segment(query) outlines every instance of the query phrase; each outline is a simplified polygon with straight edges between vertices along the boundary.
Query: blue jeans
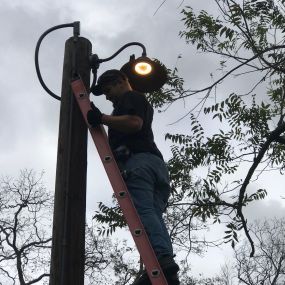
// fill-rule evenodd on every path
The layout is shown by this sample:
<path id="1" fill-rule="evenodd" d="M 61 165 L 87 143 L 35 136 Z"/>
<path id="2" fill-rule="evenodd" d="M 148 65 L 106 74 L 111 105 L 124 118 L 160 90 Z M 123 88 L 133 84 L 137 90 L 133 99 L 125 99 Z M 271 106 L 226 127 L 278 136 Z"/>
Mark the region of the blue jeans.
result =
<path id="1" fill-rule="evenodd" d="M 171 240 L 168 232 L 162 217 L 164 211 L 170 194 L 169 176 L 167 168 L 163 160 L 157 156 L 150 153 L 147 152 L 134 154 L 123 164 L 123 169 L 127 171 L 128 174 L 125 182 L 134 204 L 147 233 L 151 244 L 158 258 L 163 255 L 169 255 L 173 256 L 173 250 Z"/>

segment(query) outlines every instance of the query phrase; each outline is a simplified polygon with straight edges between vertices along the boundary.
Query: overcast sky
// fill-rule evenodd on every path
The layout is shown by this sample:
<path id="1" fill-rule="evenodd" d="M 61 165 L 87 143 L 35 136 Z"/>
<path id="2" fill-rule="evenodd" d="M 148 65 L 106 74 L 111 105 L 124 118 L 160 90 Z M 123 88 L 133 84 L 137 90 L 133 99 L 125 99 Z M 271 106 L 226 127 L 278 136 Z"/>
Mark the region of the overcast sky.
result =
<path id="1" fill-rule="evenodd" d="M 50 191 L 54 191 L 60 102 L 46 94 L 37 80 L 34 64 L 34 51 L 38 39 L 43 32 L 52 26 L 77 21 L 81 21 L 81 36 L 88 38 L 92 43 L 94 52 L 102 58 L 108 57 L 128 41 L 140 41 L 146 46 L 149 57 L 157 58 L 170 68 L 177 66 L 185 80 L 186 87 L 198 88 L 206 86 L 209 80 L 209 73 L 214 72 L 217 67 L 216 62 L 211 57 L 199 55 L 179 37 L 179 31 L 183 29 L 181 10 L 184 5 L 190 5 L 196 9 L 215 7 L 212 0 L 195 1 L 169 0 L 157 11 L 163 0 L 143 0 L 139 1 L 129 0 L 107 0 L 103 1 L 89 0 L 82 1 L 50 0 L 0 0 L 0 21 L 1 25 L 0 46 L 0 81 L 1 85 L 0 122 L 0 175 L 18 176 L 20 169 L 27 168 L 45 172 L 44 180 Z M 54 32 L 45 39 L 40 50 L 40 65 L 44 79 L 51 90 L 60 95 L 64 43 L 72 34 L 72 28 Z M 88 198 L 87 209 L 89 217 L 99 201 L 111 201 L 111 191 L 108 181 L 93 144 L 89 139 L 88 152 Z M 166 159 L 170 157 L 169 143 L 165 142 L 164 136 L 167 131 L 186 132 L 189 120 L 185 120 L 172 126 L 168 126 L 188 110 L 181 104 L 177 104 L 165 113 L 156 113 L 154 126 L 155 138 Z M 260 212 L 279 215 L 284 212 L 284 200 L 279 200 L 284 186 L 284 177 L 280 177 L 278 173 L 258 181 L 260 187 L 271 186 L 274 190 L 265 201 L 253 206 L 248 211 L 250 217 L 258 216 Z M 116 59 L 101 66 L 98 74 L 109 68 L 120 68 L 128 59 L 131 54 L 141 55 L 141 48 L 134 47 L 122 52 Z M 212 273 L 218 271 L 219 265 L 216 260 L 222 260 L 223 252 L 219 251 L 217 259 L 217 252 L 206 255 L 209 265 L 208 271 Z M 112 106 L 102 98 L 92 98 L 95 103 L 104 113 L 110 113 Z M 195 257 L 195 269 L 200 271 L 205 261 Z M 182 55 L 181 59 L 177 61 L 178 55 Z"/>

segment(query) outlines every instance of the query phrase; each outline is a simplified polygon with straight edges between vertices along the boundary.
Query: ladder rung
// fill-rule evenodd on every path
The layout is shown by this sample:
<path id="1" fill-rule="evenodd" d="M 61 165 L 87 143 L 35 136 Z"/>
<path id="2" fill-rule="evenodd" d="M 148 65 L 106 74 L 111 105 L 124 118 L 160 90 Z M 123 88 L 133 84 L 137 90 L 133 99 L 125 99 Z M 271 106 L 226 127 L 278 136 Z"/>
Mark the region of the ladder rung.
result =
<path id="1" fill-rule="evenodd" d="M 154 278 L 159 276 L 160 274 L 160 270 L 156 269 L 155 269 L 151 271 L 151 276 L 154 277 Z"/>
<path id="2" fill-rule="evenodd" d="M 126 197 L 127 195 L 128 194 L 124 191 L 120 191 L 122 192 L 119 192 L 119 197 L 122 198 Z"/>
<path id="3" fill-rule="evenodd" d="M 134 231 L 134 235 L 137 237 L 141 235 L 142 233 L 142 229 L 135 229 Z"/>
<path id="4" fill-rule="evenodd" d="M 112 160 L 112 156 L 108 155 L 104 157 L 104 161 L 107 162 L 113 161 Z"/>

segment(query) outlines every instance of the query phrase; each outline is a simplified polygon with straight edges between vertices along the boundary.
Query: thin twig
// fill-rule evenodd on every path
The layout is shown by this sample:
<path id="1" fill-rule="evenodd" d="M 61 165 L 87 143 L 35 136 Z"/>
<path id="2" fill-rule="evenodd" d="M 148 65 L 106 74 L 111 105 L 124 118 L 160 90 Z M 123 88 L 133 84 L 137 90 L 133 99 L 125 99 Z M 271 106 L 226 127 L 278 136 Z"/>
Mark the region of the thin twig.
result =
<path id="1" fill-rule="evenodd" d="M 164 0 L 156 10 L 154 14 L 152 15 L 155 16 L 158 11 L 163 5 L 166 1 L 167 0 Z"/>

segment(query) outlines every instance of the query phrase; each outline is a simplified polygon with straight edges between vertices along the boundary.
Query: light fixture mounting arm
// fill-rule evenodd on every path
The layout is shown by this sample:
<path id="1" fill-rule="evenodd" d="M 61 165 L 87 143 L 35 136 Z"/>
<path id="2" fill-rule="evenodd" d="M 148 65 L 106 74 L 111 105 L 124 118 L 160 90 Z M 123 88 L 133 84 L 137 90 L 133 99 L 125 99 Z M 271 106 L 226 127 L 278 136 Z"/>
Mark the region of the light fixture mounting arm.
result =
<path id="1" fill-rule="evenodd" d="M 140 46 L 142 49 L 143 50 L 142 55 L 144 58 L 147 54 L 146 53 L 146 49 L 144 45 L 142 43 L 138 42 L 131 42 L 129 43 L 128 43 L 123 46 L 111 56 L 107 58 L 103 59 L 101 59 L 95 54 L 91 55 L 90 60 L 91 68 L 98 68 L 100 63 L 109 61 L 113 59 L 114 58 L 125 49 L 130 46 Z"/>

